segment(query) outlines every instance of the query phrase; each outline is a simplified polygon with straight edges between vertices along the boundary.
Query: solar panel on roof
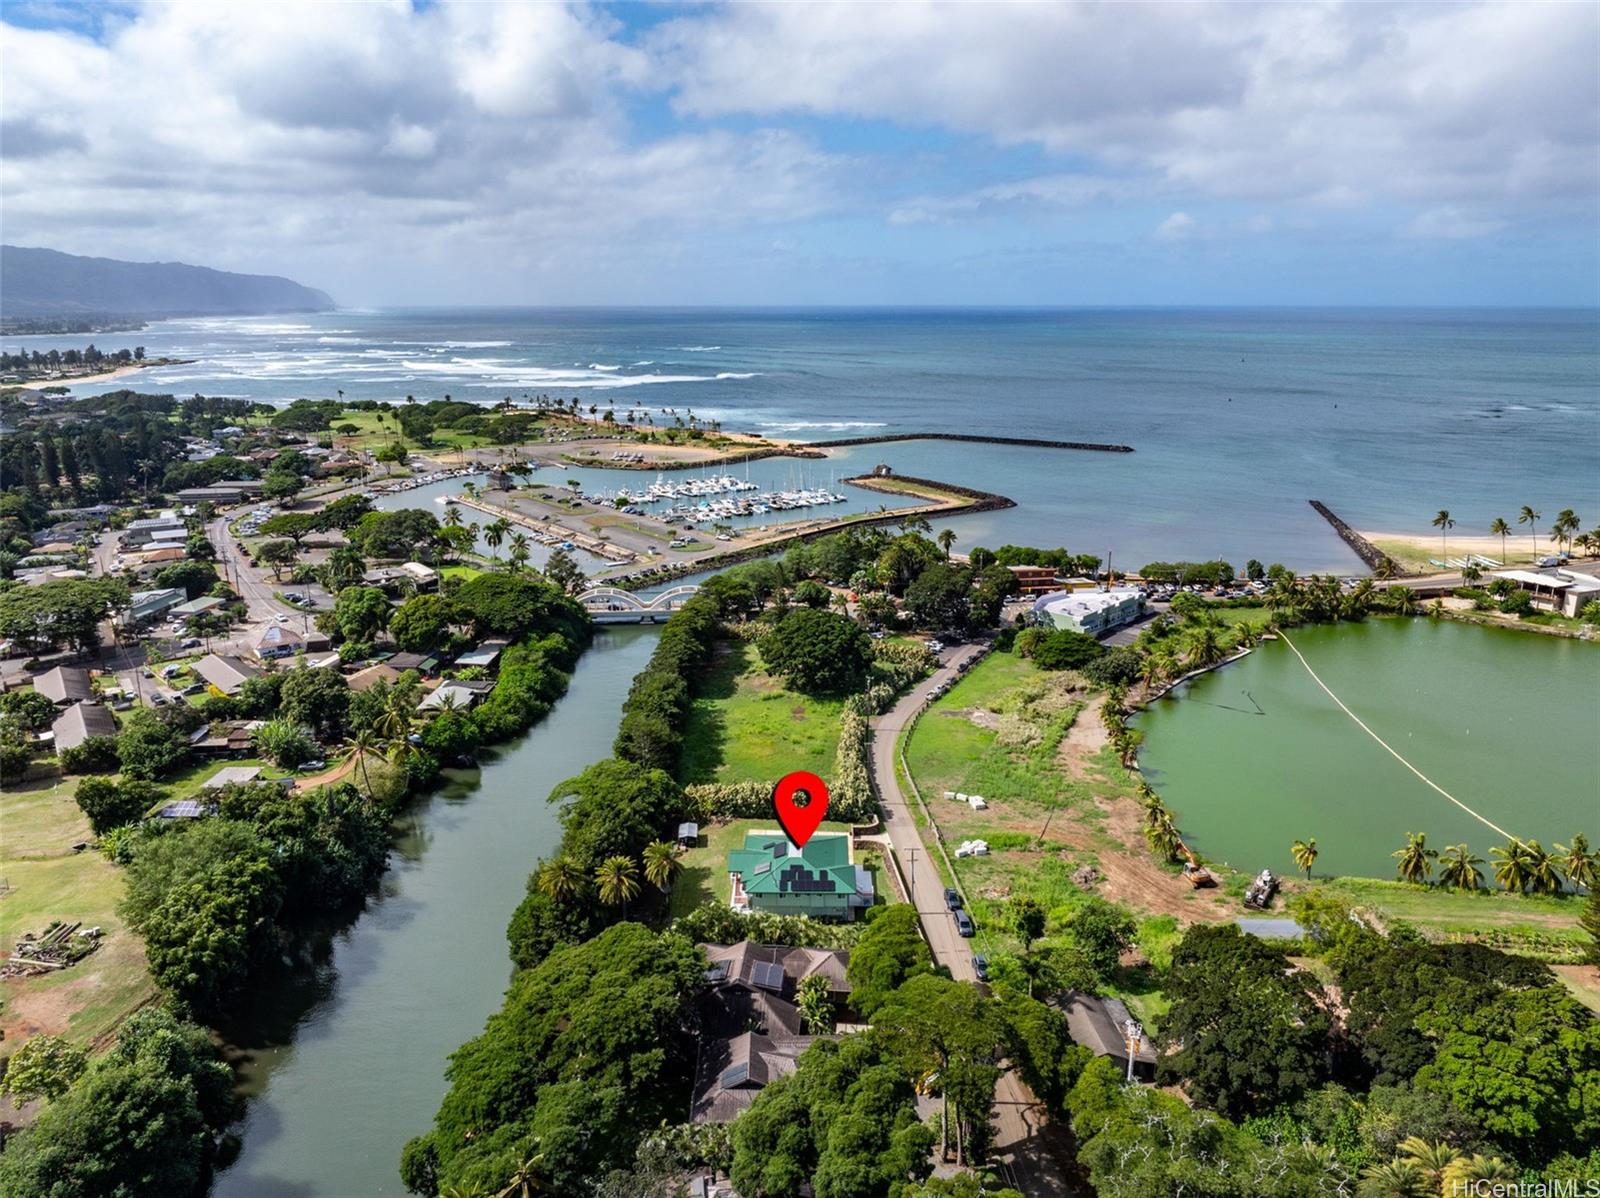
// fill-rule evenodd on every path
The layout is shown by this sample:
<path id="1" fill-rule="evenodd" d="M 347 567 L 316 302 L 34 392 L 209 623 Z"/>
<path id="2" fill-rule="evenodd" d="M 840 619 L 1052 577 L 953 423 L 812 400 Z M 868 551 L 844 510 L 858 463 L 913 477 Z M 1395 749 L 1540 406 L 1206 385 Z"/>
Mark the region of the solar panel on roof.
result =
<path id="1" fill-rule="evenodd" d="M 760 863 L 752 870 L 752 874 L 757 876 L 766 874 L 770 872 L 772 863 L 770 861 Z"/>
<path id="2" fill-rule="evenodd" d="M 749 1076 L 749 1064 L 737 1064 L 725 1070 L 720 1077 L 720 1085 L 724 1088 L 730 1088 L 738 1085 L 748 1080 Z"/>
<path id="3" fill-rule="evenodd" d="M 769 963 L 756 963 L 752 969 L 752 984 L 758 987 L 780 993 L 784 984 L 784 972 L 778 965 Z"/>

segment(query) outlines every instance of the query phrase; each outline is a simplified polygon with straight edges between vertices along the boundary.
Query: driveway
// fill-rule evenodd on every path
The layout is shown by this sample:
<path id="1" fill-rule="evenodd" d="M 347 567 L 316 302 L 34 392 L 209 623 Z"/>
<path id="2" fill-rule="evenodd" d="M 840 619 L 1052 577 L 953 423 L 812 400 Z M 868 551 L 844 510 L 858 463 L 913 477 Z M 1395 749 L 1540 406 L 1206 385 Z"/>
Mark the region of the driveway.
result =
<path id="1" fill-rule="evenodd" d="M 976 983 L 969 941 L 959 936 L 944 900 L 944 885 L 930 853 L 938 853 L 938 847 L 924 842 L 897 777 L 895 766 L 898 739 L 936 686 L 955 677 L 958 666 L 979 656 L 986 646 L 971 643 L 942 653 L 940 670 L 901 699 L 891 710 L 872 720 L 871 765 L 891 845 L 908 884 L 935 961 L 946 966 L 957 979 Z M 1015 1185 L 1029 1196 L 1072 1193 L 1059 1166 L 1042 1141 L 1048 1114 L 1014 1069 L 1007 1069 L 1000 1077 L 995 1096 L 996 1133 L 990 1160 L 1004 1162 Z"/>

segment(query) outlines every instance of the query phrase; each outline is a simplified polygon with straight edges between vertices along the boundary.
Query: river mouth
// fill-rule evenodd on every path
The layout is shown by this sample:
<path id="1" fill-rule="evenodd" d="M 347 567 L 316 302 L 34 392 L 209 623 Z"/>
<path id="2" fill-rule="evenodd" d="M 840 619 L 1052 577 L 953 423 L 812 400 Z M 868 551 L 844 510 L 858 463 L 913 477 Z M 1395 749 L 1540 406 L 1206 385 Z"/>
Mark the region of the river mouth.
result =
<path id="1" fill-rule="evenodd" d="M 488 1016 L 499 1008 L 511 971 L 504 931 L 532 869 L 560 841 L 559 809 L 545 801 L 554 786 L 610 754 L 624 696 L 655 645 L 648 628 L 598 628 L 563 697 L 543 722 L 484 761 L 481 769 L 448 771 L 444 783 L 402 813 L 389 870 L 356 919 L 312 941 L 304 964 L 269 983 L 224 1029 L 247 1099 L 240 1157 L 218 1175 L 213 1193 L 221 1198 L 352 1198 L 403 1193 L 397 1169 L 406 1140 L 428 1129 L 446 1089 L 444 1072 L 450 1052 L 480 1032 Z"/>
<path id="2" fill-rule="evenodd" d="M 1295 839 L 1317 839 L 1316 874 L 1394 877 L 1394 852 L 1411 832 L 1425 832 L 1430 848 L 1465 843 L 1480 857 L 1507 840 L 1489 824 L 1548 847 L 1583 831 L 1593 840 L 1600 824 L 1600 704 L 1595 698 L 1600 648 L 1580 641 L 1440 620 L 1379 618 L 1361 622 L 1293 629 L 1289 634 L 1311 668 L 1355 716 L 1415 768 L 1471 811 L 1462 810 L 1395 759 L 1320 687 L 1287 643 L 1268 641 L 1243 660 L 1184 685 L 1138 718 L 1145 737 L 1140 767 L 1176 815 L 1187 842 L 1207 857 L 1247 871 L 1297 872 L 1289 850 Z"/>

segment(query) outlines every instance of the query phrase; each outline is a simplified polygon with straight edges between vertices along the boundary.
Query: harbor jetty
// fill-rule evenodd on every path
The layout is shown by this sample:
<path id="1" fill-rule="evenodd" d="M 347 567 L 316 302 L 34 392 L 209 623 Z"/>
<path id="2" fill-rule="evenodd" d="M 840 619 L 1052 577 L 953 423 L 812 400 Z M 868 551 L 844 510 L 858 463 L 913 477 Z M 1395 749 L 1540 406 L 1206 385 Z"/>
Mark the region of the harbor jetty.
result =
<path id="1" fill-rule="evenodd" d="M 1405 573 L 1399 563 L 1379 549 L 1353 529 L 1320 500 L 1312 499 L 1309 503 L 1334 529 L 1338 535 L 1374 573 L 1397 575 Z"/>
<path id="2" fill-rule="evenodd" d="M 918 440 L 932 440 L 1113 453 L 1133 453 L 1133 447 L 1122 444 L 1051 440 L 985 435 L 921 432 L 876 435 L 809 442 L 805 444 L 812 448 L 823 449 Z"/>

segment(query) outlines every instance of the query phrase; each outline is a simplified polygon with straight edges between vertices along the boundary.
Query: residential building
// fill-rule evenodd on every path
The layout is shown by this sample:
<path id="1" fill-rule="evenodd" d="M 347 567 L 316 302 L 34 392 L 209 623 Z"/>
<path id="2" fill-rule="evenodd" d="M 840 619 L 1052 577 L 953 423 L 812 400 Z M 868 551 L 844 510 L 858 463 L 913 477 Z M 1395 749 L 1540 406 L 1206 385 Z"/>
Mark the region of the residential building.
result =
<path id="1" fill-rule="evenodd" d="M 1126 1006 L 1118 999 L 1069 990 L 1048 1001 L 1067 1016 L 1069 1033 L 1074 1041 L 1091 1049 L 1096 1055 L 1108 1057 L 1126 1074 L 1128 1066 L 1129 1024 L 1134 1022 Z M 1133 1074 L 1136 1079 L 1153 1082 L 1158 1056 L 1148 1035 L 1143 1030 L 1135 1045 Z"/>
<path id="2" fill-rule="evenodd" d="M 263 777 L 263 767 L 226 766 L 201 784 L 201 792 L 217 790 L 230 785 L 244 785 L 259 782 L 270 782 L 286 790 L 293 786 L 295 780 L 288 778 L 270 779 Z"/>
<path id="3" fill-rule="evenodd" d="M 441 683 L 420 702 L 418 711 L 438 711 L 448 709 L 465 711 L 487 696 L 493 688 L 492 682 L 467 682 L 448 680 Z"/>
<path id="4" fill-rule="evenodd" d="M 213 757 L 236 757 L 248 755 L 254 748 L 254 733 L 265 724 L 263 720 L 230 720 L 203 726 L 192 733 L 189 742 L 190 751 L 198 756 Z"/>
<path id="5" fill-rule="evenodd" d="M 1045 594 L 1057 590 L 1056 571 L 1053 567 L 1026 565 L 1011 565 L 1006 568 L 1017 578 L 1020 593 L 1026 595 L 1036 595 Z"/>
<path id="6" fill-rule="evenodd" d="M 1036 599 L 1031 612 L 1032 622 L 1041 627 L 1059 630 L 1069 629 L 1095 636 L 1101 636 L 1137 619 L 1144 611 L 1144 596 L 1140 590 L 1133 588 L 1116 588 L 1108 590 L 1078 591 L 1055 591 Z"/>
<path id="7" fill-rule="evenodd" d="M 188 488 L 174 493 L 173 498 L 182 504 L 198 504 L 204 502 L 224 506 L 240 503 L 260 496 L 264 484 L 259 480 L 224 480 L 209 486 Z"/>
<path id="8" fill-rule="evenodd" d="M 509 642 L 502 640 L 486 640 L 457 658 L 455 663 L 456 667 L 477 667 L 487 669 L 494 668 L 501 654 L 508 646 Z"/>
<path id="9" fill-rule="evenodd" d="M 82 668 L 59 666 L 33 678 L 34 689 L 44 695 L 58 706 L 63 707 L 89 699 L 94 695 L 88 671 Z"/>
<path id="10" fill-rule="evenodd" d="M 873 904 L 874 886 L 870 872 L 852 862 L 851 839 L 848 833 L 815 833 L 802 848 L 795 846 L 782 831 L 751 831 L 742 848 L 731 851 L 728 865 L 732 890 L 731 905 L 738 911 L 750 910 L 844 920 L 853 919 L 856 911 Z"/>
<path id="11" fill-rule="evenodd" d="M 353 691 L 360 692 L 365 691 L 380 681 L 392 684 L 400 679 L 400 671 L 384 663 L 379 663 L 355 672 L 346 677 L 347 686 Z"/>
<path id="12" fill-rule="evenodd" d="M 52 724 L 53 743 L 56 751 L 78 748 L 91 736 L 116 736 L 116 726 L 110 710 L 98 703 L 78 702 L 64 711 Z"/>
<path id="13" fill-rule="evenodd" d="M 170 609 L 186 602 L 186 591 L 181 588 L 163 588 L 161 589 L 133 592 L 130 597 L 130 605 L 123 614 L 121 622 L 128 625 L 138 625 L 155 619 Z"/>
<path id="14" fill-rule="evenodd" d="M 194 663 L 193 668 L 210 686 L 225 695 L 234 695 L 247 680 L 260 676 L 262 671 L 237 657 L 209 654 Z"/>
<path id="15" fill-rule="evenodd" d="M 757 944 L 747 941 L 732 945 L 700 945 L 710 964 L 706 974 L 707 987 L 697 1004 L 702 1036 L 691 1108 L 691 1119 L 696 1122 L 728 1122 L 750 1105 L 763 1087 L 794 1070 L 799 1056 L 821 1037 L 805 1027 L 795 1000 L 799 981 L 811 976 L 825 977 L 836 1011 L 842 1010 L 850 989 L 846 976 L 849 954 L 845 951 Z"/>
<path id="16" fill-rule="evenodd" d="M 212 611 L 223 606 L 227 600 L 217 596 L 203 596 L 178 604 L 171 609 L 169 615 L 174 618 L 185 619 Z"/>
<path id="17" fill-rule="evenodd" d="M 391 655 L 384 664 L 397 671 L 415 670 L 426 676 L 436 673 L 441 663 L 438 655 L 401 652 Z"/>

